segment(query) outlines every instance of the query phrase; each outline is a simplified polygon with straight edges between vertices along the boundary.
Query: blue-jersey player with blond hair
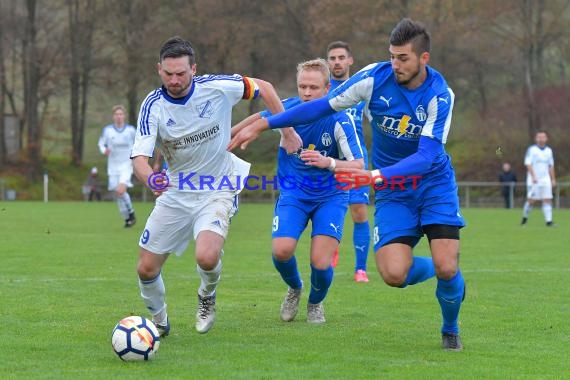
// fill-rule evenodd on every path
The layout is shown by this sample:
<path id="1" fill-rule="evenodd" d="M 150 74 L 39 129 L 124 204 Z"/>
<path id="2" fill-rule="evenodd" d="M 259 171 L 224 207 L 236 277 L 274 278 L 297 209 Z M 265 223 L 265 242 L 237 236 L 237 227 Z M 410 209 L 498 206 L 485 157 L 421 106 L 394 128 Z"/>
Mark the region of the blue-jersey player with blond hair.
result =
<path id="1" fill-rule="evenodd" d="M 278 152 L 277 175 L 280 194 L 275 206 L 272 230 L 272 254 L 274 265 L 289 288 L 280 308 L 280 316 L 283 321 L 292 321 L 297 314 L 303 285 L 295 256 L 298 241 L 310 220 L 312 225 L 310 256 L 311 276 L 307 307 L 307 322 L 312 323 L 322 323 L 326 322 L 323 303 L 333 279 L 332 258 L 342 237 L 345 214 L 348 208 L 348 191 L 336 181 L 335 172 L 349 168 L 364 169 L 362 152 L 352 117 L 344 111 L 322 118 L 311 123 L 294 127 L 302 142 L 302 150 L 296 154 L 288 154 L 281 146 Z M 316 59 L 300 63 L 297 68 L 297 85 L 299 100 L 305 102 L 326 96 L 330 87 L 329 70 L 326 60 Z M 233 128 L 240 130 L 240 123 Z M 288 102 L 284 100 L 285 108 Z"/>
<path id="2" fill-rule="evenodd" d="M 459 230 L 466 224 L 460 212 L 454 171 L 444 147 L 449 133 L 454 102 L 454 94 L 440 73 L 428 65 L 430 54 L 430 37 L 423 24 L 404 18 L 395 26 L 390 37 L 390 61 L 368 65 L 330 93 L 328 97 L 301 104 L 277 115 L 256 121 L 235 135 L 228 146 L 230 150 L 239 146 L 243 149 L 265 129 L 303 124 L 352 106 L 361 101 L 366 101 L 365 114 L 369 117 L 373 136 L 371 153 L 374 170 L 346 170 L 348 176 L 364 175 L 370 178 L 384 178 L 391 186 L 379 186 L 375 196 L 375 209 L 374 245 L 377 266 L 383 279 L 388 285 L 401 288 L 425 281 L 435 275 L 437 279 L 436 294 L 442 313 L 442 348 L 457 351 L 463 348 L 459 333 L 458 322 L 459 312 L 465 293 L 465 283 L 458 265 L 459 251 Z M 413 248 L 424 234 L 428 237 L 432 258 L 413 256 Z M 401 183 L 401 178 L 410 178 L 405 182 Z M 395 182 L 403 186 L 392 186 Z"/>

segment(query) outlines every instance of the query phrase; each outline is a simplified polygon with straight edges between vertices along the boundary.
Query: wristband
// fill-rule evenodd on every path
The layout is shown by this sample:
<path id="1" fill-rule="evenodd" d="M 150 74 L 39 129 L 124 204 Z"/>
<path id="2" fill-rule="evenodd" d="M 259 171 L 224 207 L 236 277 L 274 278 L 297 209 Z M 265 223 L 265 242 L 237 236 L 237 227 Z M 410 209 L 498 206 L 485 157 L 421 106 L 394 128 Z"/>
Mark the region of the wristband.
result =
<path id="1" fill-rule="evenodd" d="M 382 177 L 379 169 L 375 169 L 370 172 L 371 174 L 371 180 L 377 177 L 374 181 L 376 185 L 377 184 L 382 184 L 384 180 L 384 178 Z"/>
<path id="2" fill-rule="evenodd" d="M 336 167 L 336 160 L 334 158 L 330 157 L 329 156 L 330 162 L 330 164 L 328 168 L 329 171 L 334 172 L 334 171 Z"/>

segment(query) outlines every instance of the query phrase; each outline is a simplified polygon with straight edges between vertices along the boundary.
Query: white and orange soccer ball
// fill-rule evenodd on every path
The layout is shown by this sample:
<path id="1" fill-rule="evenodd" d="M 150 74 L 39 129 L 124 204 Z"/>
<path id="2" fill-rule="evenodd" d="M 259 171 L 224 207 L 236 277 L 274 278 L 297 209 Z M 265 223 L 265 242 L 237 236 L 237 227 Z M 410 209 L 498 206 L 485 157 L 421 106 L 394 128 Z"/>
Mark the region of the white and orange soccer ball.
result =
<path id="1" fill-rule="evenodd" d="M 146 318 L 141 316 L 130 316 L 120 320 L 112 331 L 112 346 L 115 353 L 124 361 L 139 361 L 152 359 L 159 347 L 160 343 L 159 333 L 153 322 Z"/>

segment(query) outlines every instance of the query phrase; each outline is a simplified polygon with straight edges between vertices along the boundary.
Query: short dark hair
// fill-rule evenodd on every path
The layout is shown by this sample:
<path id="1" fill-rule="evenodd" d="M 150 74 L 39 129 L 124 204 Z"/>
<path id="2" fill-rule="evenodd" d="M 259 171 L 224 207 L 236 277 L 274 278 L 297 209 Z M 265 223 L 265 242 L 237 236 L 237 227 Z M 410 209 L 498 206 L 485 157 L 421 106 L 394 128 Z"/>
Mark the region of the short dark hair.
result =
<path id="1" fill-rule="evenodd" d="M 347 42 L 341 41 L 332 41 L 327 47 L 327 51 L 326 49 L 327 55 L 332 49 L 341 48 L 345 49 L 347 51 L 349 56 L 352 56 L 352 54 L 350 46 Z"/>
<path id="2" fill-rule="evenodd" d="M 195 55 L 194 51 L 190 42 L 178 36 L 175 36 L 168 39 L 163 45 L 160 51 L 159 60 L 161 62 L 166 58 L 177 58 L 185 56 L 188 56 L 190 65 L 195 64 Z"/>
<path id="3" fill-rule="evenodd" d="M 425 27 L 422 23 L 414 21 L 408 18 L 403 18 L 395 27 L 392 31 L 390 37 L 390 45 L 395 46 L 402 46 L 411 43 L 412 45 L 412 49 L 418 56 L 425 52 L 430 52 L 430 36 Z"/>

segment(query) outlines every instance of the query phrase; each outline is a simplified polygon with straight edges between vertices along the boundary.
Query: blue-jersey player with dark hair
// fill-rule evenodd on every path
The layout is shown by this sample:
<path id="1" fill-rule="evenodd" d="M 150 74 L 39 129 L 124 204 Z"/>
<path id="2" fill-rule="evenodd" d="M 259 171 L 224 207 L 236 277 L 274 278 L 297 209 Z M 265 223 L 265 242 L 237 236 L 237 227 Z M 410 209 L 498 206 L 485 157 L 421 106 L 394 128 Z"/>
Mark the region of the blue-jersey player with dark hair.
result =
<path id="1" fill-rule="evenodd" d="M 349 208 L 352 219 L 354 223 L 353 234 L 353 244 L 355 256 L 354 280 L 357 282 L 369 282 L 367 271 L 367 263 L 368 253 L 370 246 L 370 227 L 368 219 L 369 191 L 369 187 L 365 186 L 361 186 L 350 189 L 349 194 Z M 349 44 L 343 41 L 333 41 L 327 47 L 327 60 L 331 74 L 331 89 L 332 91 L 350 77 L 350 67 L 353 63 L 353 58 L 351 48 Z M 363 101 L 344 110 L 353 117 L 355 124 L 357 133 L 363 150 L 364 168 L 368 170 L 368 158 L 363 131 L 362 121 L 365 103 Z M 338 259 L 338 253 L 335 259 L 333 259 L 333 265 Z"/>
<path id="2" fill-rule="evenodd" d="M 420 283 L 436 275 L 437 279 L 436 295 L 442 312 L 442 345 L 444 349 L 457 351 L 463 348 L 459 334 L 458 316 L 465 293 L 464 279 L 458 265 L 459 249 L 459 231 L 465 224 L 459 208 L 455 176 L 451 161 L 444 148 L 451 125 L 454 94 L 441 74 L 428 65 L 430 54 L 430 37 L 423 24 L 404 18 L 395 26 L 390 37 L 390 62 L 379 62 L 365 67 L 324 98 L 301 104 L 275 116 L 259 120 L 248 126 L 233 138 L 227 149 L 239 146 L 243 149 L 265 129 L 304 124 L 364 101 L 372 129 L 372 171 L 345 170 L 350 175 L 365 175 L 370 179 L 384 179 L 386 186 L 379 186 L 375 196 L 375 209 L 374 245 L 377 266 L 384 281 L 390 286 L 399 287 Z M 413 256 L 412 250 L 424 233 L 429 241 L 432 258 Z"/>
<path id="3" fill-rule="evenodd" d="M 289 288 L 281 307 L 280 316 L 283 321 L 292 321 L 296 316 L 303 286 L 295 255 L 297 243 L 310 220 L 312 225 L 310 257 L 311 268 L 310 289 L 307 306 L 307 321 L 311 323 L 325 323 L 323 303 L 333 278 L 332 258 L 342 236 L 345 215 L 348 208 L 348 191 L 336 180 L 335 171 L 364 168 L 362 152 L 352 117 L 347 113 L 339 112 L 304 125 L 295 126 L 294 130 L 302 139 L 302 149 L 296 154 L 289 154 L 280 146 L 278 154 L 277 175 L 280 194 L 275 206 L 272 231 L 272 242 L 273 260 L 275 267 Z M 304 102 L 325 96 L 330 86 L 328 65 L 323 58 L 300 63 L 297 69 L 297 85 L 300 101 Z M 284 100 L 285 106 L 289 105 L 297 100 Z M 239 123 L 233 128 L 240 129 Z"/>

